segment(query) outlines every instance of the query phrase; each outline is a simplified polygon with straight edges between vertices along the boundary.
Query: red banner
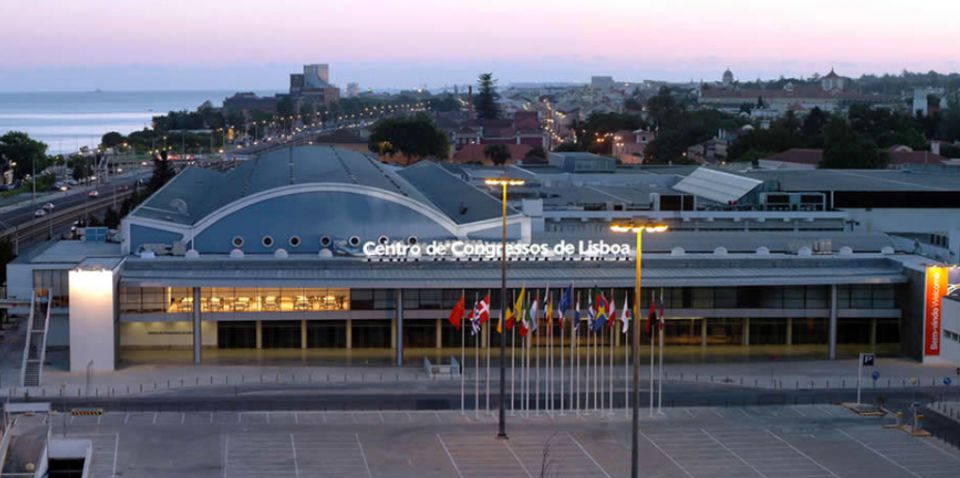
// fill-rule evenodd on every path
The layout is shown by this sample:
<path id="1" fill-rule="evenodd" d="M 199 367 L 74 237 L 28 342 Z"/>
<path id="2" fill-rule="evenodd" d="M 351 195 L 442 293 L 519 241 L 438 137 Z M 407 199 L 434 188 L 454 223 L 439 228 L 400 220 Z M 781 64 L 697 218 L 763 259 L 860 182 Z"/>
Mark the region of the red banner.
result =
<path id="1" fill-rule="evenodd" d="M 942 307 L 942 299 L 948 292 L 948 280 L 949 268 L 940 266 L 931 266 L 926 269 L 924 309 L 924 356 L 940 356 Z"/>

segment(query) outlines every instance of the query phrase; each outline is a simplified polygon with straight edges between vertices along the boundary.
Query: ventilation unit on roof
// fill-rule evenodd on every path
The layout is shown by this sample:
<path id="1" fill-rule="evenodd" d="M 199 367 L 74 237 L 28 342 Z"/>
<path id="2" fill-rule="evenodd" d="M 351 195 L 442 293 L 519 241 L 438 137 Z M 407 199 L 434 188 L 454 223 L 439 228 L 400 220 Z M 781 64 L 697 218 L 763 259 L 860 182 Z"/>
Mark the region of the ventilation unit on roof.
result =
<path id="1" fill-rule="evenodd" d="M 169 204 L 171 208 L 175 209 L 178 213 L 183 214 L 188 214 L 188 208 L 187 204 L 185 200 L 178 198 L 174 198 L 176 199 L 171 200 Z"/>

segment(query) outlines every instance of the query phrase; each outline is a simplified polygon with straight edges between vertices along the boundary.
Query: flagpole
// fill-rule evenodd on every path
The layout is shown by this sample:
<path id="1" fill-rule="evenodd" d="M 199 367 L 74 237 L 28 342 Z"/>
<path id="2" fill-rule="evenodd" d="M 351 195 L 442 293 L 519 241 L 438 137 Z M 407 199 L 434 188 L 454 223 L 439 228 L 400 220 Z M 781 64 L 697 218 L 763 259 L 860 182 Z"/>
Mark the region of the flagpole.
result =
<path id="1" fill-rule="evenodd" d="M 475 417 L 479 417 L 479 374 L 480 370 L 479 365 L 479 345 L 482 335 L 480 336 L 476 336 L 475 343 Z"/>
<path id="2" fill-rule="evenodd" d="M 486 332 L 486 370 L 485 387 L 486 401 L 485 399 L 486 407 L 486 412 L 489 416 L 490 410 L 490 379 L 491 339 L 492 332 L 488 326 L 486 330 L 483 329 L 481 323 L 481 334 Z M 480 321 L 480 316 L 475 319 Z M 488 297 L 490 293 L 488 289 Z"/>
<path id="3" fill-rule="evenodd" d="M 614 393 L 613 386 L 614 382 L 613 378 L 614 374 L 614 363 L 615 325 L 610 327 L 609 357 L 610 363 L 608 383 L 609 400 L 608 409 L 609 414 L 613 412 L 613 403 Z M 613 321 L 613 318 L 609 319 Z"/>
<path id="4" fill-rule="evenodd" d="M 630 382 L 629 375 L 630 345 L 630 341 L 626 331 L 623 333 L 624 345 L 624 405 L 625 415 L 629 417 L 630 411 L 629 398 Z M 634 323 L 633 326 L 636 326 L 636 314 L 635 313 L 627 319 L 633 319 Z M 629 312 L 629 305 L 625 297 L 625 306 L 628 307 L 627 311 Z M 628 320 L 626 326 L 626 330 L 629 331 L 630 324 Z"/>
<path id="5" fill-rule="evenodd" d="M 552 411 L 553 383 L 553 321 L 552 296 L 548 289 L 548 294 L 549 308 L 545 309 L 549 312 L 546 317 L 547 327 L 547 344 L 548 351 L 547 362 L 546 393 L 546 400 L 545 411 Z"/>
<path id="6" fill-rule="evenodd" d="M 654 324 L 650 323 L 650 364 L 649 387 L 649 413 L 650 417 L 654 417 L 654 368 L 655 336 L 653 326 Z M 655 296 L 653 291 L 651 291 L 651 305 L 655 300 Z"/>
<path id="7" fill-rule="evenodd" d="M 465 328 L 461 325 L 461 356 L 460 367 L 461 397 L 461 415 L 465 415 L 465 380 L 463 370 L 465 363 Z"/>
<path id="8" fill-rule="evenodd" d="M 535 373 L 535 409 L 536 415 L 539 415 L 540 409 L 540 404 L 539 400 L 540 396 L 540 377 L 541 373 L 540 360 L 540 343 L 538 334 L 539 332 L 539 326 L 537 323 L 540 319 L 535 315 L 539 315 L 539 311 L 536 311 L 531 318 L 534 325 L 533 338 L 532 342 L 534 343 L 536 352 L 535 363 L 536 372 Z"/>
<path id="9" fill-rule="evenodd" d="M 601 361 L 602 356 L 599 351 L 600 350 L 599 331 L 595 331 L 593 336 L 594 348 L 594 373 L 593 377 L 594 381 L 594 409 L 599 412 L 602 407 L 601 396 L 602 396 L 600 392 L 602 384 L 603 365 Z"/>
<path id="10" fill-rule="evenodd" d="M 660 313 L 658 318 L 659 338 L 660 345 L 659 354 L 658 390 L 658 403 L 657 405 L 658 413 L 662 414 L 662 396 L 663 374 L 663 360 L 665 332 L 665 319 L 662 312 L 663 296 L 663 290 L 661 287 L 660 292 L 660 307 L 659 309 Z"/>
<path id="11" fill-rule="evenodd" d="M 511 401 L 511 415 L 515 410 L 515 335 L 514 328 L 510 326 L 511 340 L 511 368 L 510 373 L 511 383 L 510 387 Z M 504 328 L 507 327 L 505 316 L 500 318 Z M 511 305 L 515 299 L 515 293 L 511 293 Z M 505 306 L 501 308 L 503 313 L 506 314 L 507 306 Z M 502 329 L 500 333 L 505 334 L 506 330 Z"/>
<path id="12" fill-rule="evenodd" d="M 565 414 L 565 370 L 564 366 L 565 338 L 565 322 L 566 322 L 563 309 L 560 313 L 564 320 L 561 320 L 559 325 L 561 330 L 560 345 L 560 382 L 559 386 L 560 398 L 559 408 L 561 416 Z"/>
<path id="13" fill-rule="evenodd" d="M 571 343 L 570 354 L 571 370 L 570 389 L 571 393 L 570 400 L 570 407 L 579 415 L 579 361 L 578 338 L 578 324 L 574 321 L 579 321 L 576 311 L 571 321 Z"/>

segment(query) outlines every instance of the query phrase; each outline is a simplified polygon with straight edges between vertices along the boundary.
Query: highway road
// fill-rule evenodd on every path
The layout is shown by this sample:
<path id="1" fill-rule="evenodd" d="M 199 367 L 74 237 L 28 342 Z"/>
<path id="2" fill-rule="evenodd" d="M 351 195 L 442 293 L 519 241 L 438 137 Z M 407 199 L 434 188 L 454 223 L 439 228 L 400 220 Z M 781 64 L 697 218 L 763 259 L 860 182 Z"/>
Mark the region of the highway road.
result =
<path id="1" fill-rule="evenodd" d="M 17 243 L 21 250 L 39 241 L 46 240 L 52 231 L 54 237 L 68 231 L 73 222 L 90 214 L 100 215 L 107 208 L 115 204 L 118 208 L 124 198 L 136 191 L 138 180 L 149 178 L 151 172 L 149 168 L 137 172 L 113 178 L 107 183 L 77 186 L 65 192 L 47 192 L 43 194 L 38 193 L 36 203 L 29 200 L 0 208 L 0 237 L 8 238 Z M 55 206 L 46 216 L 36 217 L 34 213 L 46 203 L 50 203 Z M 89 193 L 95 190 L 98 194 L 96 198 L 90 198 Z"/>

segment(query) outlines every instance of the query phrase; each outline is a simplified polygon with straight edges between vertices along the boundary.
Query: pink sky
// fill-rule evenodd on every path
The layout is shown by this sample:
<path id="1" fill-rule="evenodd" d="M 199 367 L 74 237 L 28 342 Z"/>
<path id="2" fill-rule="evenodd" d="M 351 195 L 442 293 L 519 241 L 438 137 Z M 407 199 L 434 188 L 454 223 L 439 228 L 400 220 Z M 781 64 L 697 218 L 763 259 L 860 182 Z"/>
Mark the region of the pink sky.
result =
<path id="1" fill-rule="evenodd" d="M 743 79 L 821 73 L 833 66 L 850 77 L 867 72 L 897 72 L 902 69 L 956 71 L 960 60 L 960 2 L 943 0 L 898 1 L 882 0 L 807 0 L 800 2 L 768 0 L 679 0 L 675 1 L 617 0 L 584 1 L 496 0 L 457 2 L 434 0 L 3 0 L 0 4 L 0 46 L 0 89 L 22 89 L 22 83 L 43 83 L 43 72 L 78 70 L 76 82 L 96 80 L 98 70 L 111 75 L 98 80 L 122 85 L 126 71 L 134 82 L 142 82 L 135 69 L 212 77 L 224 87 L 282 87 L 286 78 L 275 77 L 290 66 L 312 62 L 330 62 L 335 83 L 354 81 L 374 87 L 471 82 L 479 71 L 493 70 L 504 82 L 545 80 L 586 81 L 591 74 L 611 74 L 620 79 L 715 79 L 727 65 Z M 216 71 L 249 78 L 217 77 Z"/>

